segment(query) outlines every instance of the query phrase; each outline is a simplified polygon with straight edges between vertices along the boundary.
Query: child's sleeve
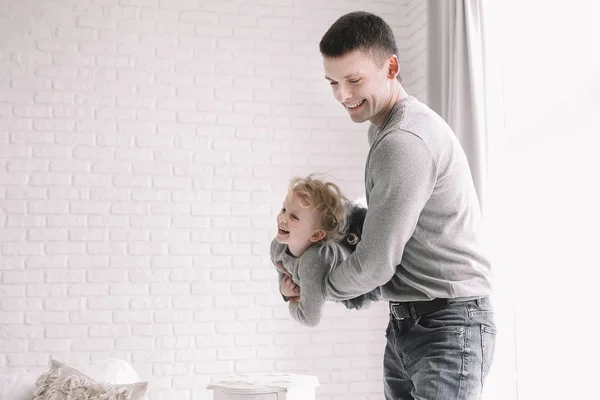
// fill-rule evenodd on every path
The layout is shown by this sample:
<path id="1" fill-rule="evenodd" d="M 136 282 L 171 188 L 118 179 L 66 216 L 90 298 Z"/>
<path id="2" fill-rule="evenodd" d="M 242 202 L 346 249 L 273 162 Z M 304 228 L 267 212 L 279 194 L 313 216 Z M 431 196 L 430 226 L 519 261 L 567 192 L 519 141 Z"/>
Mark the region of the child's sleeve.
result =
<path id="1" fill-rule="evenodd" d="M 276 239 L 273 239 L 271 243 L 270 250 L 270 259 L 278 274 L 278 289 L 280 292 L 281 285 L 283 280 L 285 276 L 285 274 L 278 270 L 276 266 L 276 262 L 274 259 L 276 252 L 277 244 Z M 284 301 L 288 302 L 290 298 L 280 293 Z"/>
<path id="2" fill-rule="evenodd" d="M 320 321 L 325 301 L 323 293 L 323 283 L 326 275 L 331 268 L 331 266 L 327 260 L 318 253 L 319 250 L 311 251 L 318 246 L 314 246 L 305 253 L 301 258 L 298 272 L 301 301 L 297 302 L 291 302 L 289 305 L 289 310 L 292 317 L 300 323 L 306 326 L 313 327 L 318 325 Z"/>
<path id="3" fill-rule="evenodd" d="M 284 274 L 278 270 L 277 269 L 278 275 L 278 289 L 284 301 L 288 302 L 290 299 L 290 297 L 288 297 L 282 294 L 281 291 L 281 285 L 283 280 L 285 276 L 285 274 Z"/>

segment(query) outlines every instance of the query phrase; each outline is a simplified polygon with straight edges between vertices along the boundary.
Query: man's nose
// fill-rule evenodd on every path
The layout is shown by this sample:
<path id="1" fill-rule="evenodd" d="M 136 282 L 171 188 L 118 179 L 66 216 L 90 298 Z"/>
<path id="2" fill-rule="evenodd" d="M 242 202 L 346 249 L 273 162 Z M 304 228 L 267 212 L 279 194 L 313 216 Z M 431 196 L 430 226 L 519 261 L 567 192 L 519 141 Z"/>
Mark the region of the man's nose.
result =
<path id="1" fill-rule="evenodd" d="M 339 102 L 343 103 L 350 99 L 352 96 L 351 90 L 345 86 L 340 84 L 338 84 L 337 93 L 337 98 Z"/>

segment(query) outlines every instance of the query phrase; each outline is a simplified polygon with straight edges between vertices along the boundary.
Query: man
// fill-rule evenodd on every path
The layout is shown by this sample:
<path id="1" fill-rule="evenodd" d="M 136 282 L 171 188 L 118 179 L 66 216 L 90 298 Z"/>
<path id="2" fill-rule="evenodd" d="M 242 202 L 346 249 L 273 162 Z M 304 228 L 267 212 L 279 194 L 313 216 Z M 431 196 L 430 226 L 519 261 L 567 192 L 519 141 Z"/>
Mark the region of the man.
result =
<path id="1" fill-rule="evenodd" d="M 384 357 L 384 389 L 386 399 L 440 399 L 478 399 L 494 354 L 495 334 L 492 306 L 488 297 L 491 293 L 491 269 L 482 242 L 480 209 L 466 157 L 452 129 L 434 111 L 404 91 L 399 74 L 398 51 L 391 28 L 378 16 L 363 12 L 353 12 L 338 19 L 325 34 L 320 43 L 326 77 L 331 85 L 335 98 L 343 105 L 354 122 L 371 122 L 368 132 L 370 148 L 366 163 L 365 182 L 368 207 L 361 239 L 353 254 L 330 273 L 323 284 L 326 297 L 344 301 L 380 287 L 384 299 L 389 301 L 390 321 L 386 332 L 387 342 Z"/>

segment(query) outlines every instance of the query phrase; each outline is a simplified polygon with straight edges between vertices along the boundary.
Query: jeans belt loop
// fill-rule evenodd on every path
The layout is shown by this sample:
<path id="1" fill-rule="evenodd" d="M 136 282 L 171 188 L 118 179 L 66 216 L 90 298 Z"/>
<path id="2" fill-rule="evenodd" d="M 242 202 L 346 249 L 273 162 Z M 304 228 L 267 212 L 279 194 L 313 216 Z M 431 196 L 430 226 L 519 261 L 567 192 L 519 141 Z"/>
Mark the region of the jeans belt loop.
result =
<path id="1" fill-rule="evenodd" d="M 407 306 L 409 315 L 412 319 L 416 319 L 417 317 L 417 315 L 413 304 L 411 303 L 410 302 Z"/>
<path id="2" fill-rule="evenodd" d="M 392 316 L 393 314 L 394 319 L 398 320 L 402 320 L 406 317 L 399 317 L 397 313 L 396 312 L 396 307 L 400 305 L 398 304 L 391 304 L 390 308 L 391 312 Z"/>

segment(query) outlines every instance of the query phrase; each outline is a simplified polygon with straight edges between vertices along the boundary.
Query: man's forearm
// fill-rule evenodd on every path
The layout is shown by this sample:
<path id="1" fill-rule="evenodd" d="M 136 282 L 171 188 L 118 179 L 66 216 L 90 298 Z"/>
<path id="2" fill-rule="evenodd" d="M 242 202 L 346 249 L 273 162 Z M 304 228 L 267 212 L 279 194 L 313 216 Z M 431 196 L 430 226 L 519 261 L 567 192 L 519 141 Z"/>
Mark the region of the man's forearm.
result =
<path id="1" fill-rule="evenodd" d="M 378 287 L 383 285 L 391 279 L 395 271 L 395 266 L 383 263 L 375 264 L 381 268 L 365 268 L 360 262 L 360 254 L 362 247 L 359 243 L 355 252 L 350 255 L 345 261 L 341 263 L 328 274 L 325 279 L 323 288 L 326 298 L 336 300 L 349 300 L 372 291 Z"/>

